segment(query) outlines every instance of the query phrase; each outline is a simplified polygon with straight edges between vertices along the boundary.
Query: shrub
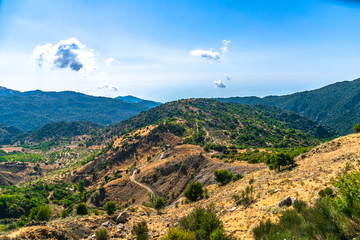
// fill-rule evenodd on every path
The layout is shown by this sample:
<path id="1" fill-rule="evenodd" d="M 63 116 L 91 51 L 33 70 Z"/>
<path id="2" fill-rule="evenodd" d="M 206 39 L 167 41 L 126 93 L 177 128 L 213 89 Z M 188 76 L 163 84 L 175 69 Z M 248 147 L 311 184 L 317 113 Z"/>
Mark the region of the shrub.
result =
<path id="1" fill-rule="evenodd" d="M 359 133 L 360 131 L 360 124 L 356 124 L 353 128 L 353 129 L 355 133 Z"/>
<path id="2" fill-rule="evenodd" d="M 202 184 L 198 182 L 191 182 L 186 188 L 184 192 L 185 197 L 190 201 L 194 202 L 198 200 L 203 198 L 203 191 Z"/>
<path id="3" fill-rule="evenodd" d="M 212 232 L 210 236 L 210 240 L 229 240 L 234 239 L 230 237 L 226 235 L 226 234 L 223 228 L 217 228 L 216 230 Z"/>
<path id="4" fill-rule="evenodd" d="M 233 176 L 232 180 L 235 181 L 242 179 L 244 177 L 240 174 L 237 174 Z"/>
<path id="5" fill-rule="evenodd" d="M 147 240 L 149 238 L 148 233 L 149 229 L 148 231 L 147 223 L 144 221 L 141 222 L 134 225 L 131 231 L 132 234 L 137 236 L 137 240 Z"/>
<path id="6" fill-rule="evenodd" d="M 325 197 L 329 197 L 333 196 L 333 192 L 334 193 L 332 189 L 329 187 L 326 188 L 319 191 L 319 196 L 323 198 Z"/>
<path id="7" fill-rule="evenodd" d="M 68 215 L 68 213 L 66 209 L 63 209 L 60 216 L 62 218 L 66 218 Z"/>
<path id="8" fill-rule="evenodd" d="M 194 233 L 189 230 L 185 230 L 178 228 L 170 228 L 168 231 L 167 235 L 164 237 L 160 239 L 163 240 L 196 240 L 196 237 Z"/>
<path id="9" fill-rule="evenodd" d="M 282 152 L 277 152 L 279 153 L 268 154 L 266 155 L 265 162 L 269 167 L 271 170 L 275 170 L 276 169 L 280 173 L 281 167 L 295 164 L 294 159 L 290 154 Z"/>
<path id="10" fill-rule="evenodd" d="M 108 201 L 104 206 L 104 208 L 106 211 L 108 215 L 112 215 L 116 210 L 116 204 L 112 201 Z"/>
<path id="11" fill-rule="evenodd" d="M 41 221 L 46 221 L 50 220 L 51 214 L 52 214 L 50 209 L 48 205 L 41 205 L 43 206 L 36 207 L 32 209 L 31 210 L 29 217 L 30 220 Z"/>
<path id="12" fill-rule="evenodd" d="M 110 237 L 106 229 L 103 229 L 96 231 L 95 235 L 96 239 L 97 240 L 108 240 Z"/>
<path id="13" fill-rule="evenodd" d="M 216 181 L 221 185 L 225 185 L 229 183 L 233 178 L 233 174 L 229 171 L 224 169 L 225 170 L 214 170 L 214 174 L 215 180 Z"/>
<path id="14" fill-rule="evenodd" d="M 87 205 L 84 203 L 79 203 L 76 207 L 76 214 L 81 215 L 87 215 L 89 212 Z"/>
<path id="15" fill-rule="evenodd" d="M 210 236 L 214 234 L 212 239 L 217 240 L 223 238 L 217 238 L 221 236 L 226 236 L 223 230 L 223 226 L 221 221 L 216 215 L 216 213 L 213 208 L 206 208 L 208 209 L 201 208 L 197 208 L 187 216 L 180 219 L 179 222 L 180 227 L 186 230 L 188 230 L 194 233 L 197 239 L 202 240 L 206 240 L 211 239 Z M 228 239 L 227 237 L 223 239 Z"/>

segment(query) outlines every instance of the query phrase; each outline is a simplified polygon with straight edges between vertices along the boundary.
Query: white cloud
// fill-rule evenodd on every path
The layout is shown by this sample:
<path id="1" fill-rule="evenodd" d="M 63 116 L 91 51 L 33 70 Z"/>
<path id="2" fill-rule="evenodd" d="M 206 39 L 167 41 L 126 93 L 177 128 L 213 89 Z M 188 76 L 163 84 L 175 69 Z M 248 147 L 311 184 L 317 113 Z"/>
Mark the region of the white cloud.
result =
<path id="1" fill-rule="evenodd" d="M 229 75 L 230 74 L 225 73 L 224 75 L 226 80 L 230 81 L 231 79 Z"/>
<path id="2" fill-rule="evenodd" d="M 100 85 L 102 86 L 98 86 L 99 91 L 100 90 L 107 91 L 111 91 L 116 92 L 120 90 L 115 86 L 111 85 Z"/>
<path id="3" fill-rule="evenodd" d="M 60 42 L 54 45 L 48 43 L 44 45 L 37 45 L 33 51 L 32 58 L 38 65 L 39 67 L 43 67 L 51 69 L 66 69 L 68 68 L 73 71 L 92 71 L 96 69 L 96 63 L 94 51 L 93 49 L 88 50 L 85 45 L 80 43 L 76 38 L 71 38 L 69 39 L 60 41 Z"/>
<path id="4" fill-rule="evenodd" d="M 220 81 L 214 81 L 216 87 L 219 88 L 226 88 L 226 86 L 222 80 L 218 80 Z"/>
<path id="5" fill-rule="evenodd" d="M 224 40 L 223 39 L 221 48 L 222 54 L 221 54 L 213 49 L 208 50 L 198 49 L 190 51 L 190 55 L 197 57 L 200 57 L 205 58 L 210 61 L 212 62 L 217 61 L 221 61 L 225 55 L 225 54 L 228 50 L 228 46 L 231 42 L 232 41 Z"/>
<path id="6" fill-rule="evenodd" d="M 211 61 L 219 61 L 221 60 L 220 55 L 221 54 L 217 52 L 212 49 L 208 50 L 196 49 L 198 50 L 194 50 L 190 51 L 190 55 L 197 57 L 201 57 Z"/>
<path id="7" fill-rule="evenodd" d="M 114 62 L 115 59 L 111 57 L 109 58 L 104 62 L 108 65 L 109 65 L 113 62 Z"/>
<path id="8" fill-rule="evenodd" d="M 228 49 L 228 46 L 231 42 L 232 41 L 224 40 L 221 42 L 223 43 L 222 48 L 221 46 L 223 56 L 224 56 Z"/>

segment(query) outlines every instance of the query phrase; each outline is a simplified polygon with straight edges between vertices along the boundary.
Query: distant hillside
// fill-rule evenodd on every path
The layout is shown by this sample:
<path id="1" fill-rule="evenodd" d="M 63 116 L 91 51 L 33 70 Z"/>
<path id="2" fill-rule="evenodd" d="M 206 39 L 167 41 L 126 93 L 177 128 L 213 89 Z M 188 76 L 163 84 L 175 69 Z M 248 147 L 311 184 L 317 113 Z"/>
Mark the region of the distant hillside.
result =
<path id="1" fill-rule="evenodd" d="M 155 107 L 160 105 L 162 103 L 148 100 L 146 100 L 133 96 L 129 95 L 127 96 L 119 96 L 115 98 L 118 99 L 119 99 L 126 103 L 137 103 L 150 107 Z"/>
<path id="2" fill-rule="evenodd" d="M 38 129 L 46 124 L 59 121 L 89 121 L 104 125 L 113 124 L 119 122 L 150 108 L 151 106 L 145 103 L 126 103 L 118 99 L 91 96 L 80 93 L 68 91 L 62 92 L 44 92 L 39 90 L 26 92 L 19 92 L 3 88 L 0 88 L 0 123 L 11 126 L 14 126 L 26 131 Z"/>
<path id="3" fill-rule="evenodd" d="M 13 138 L 23 133 L 23 131 L 15 127 L 10 126 L 6 126 L 2 124 L 0 124 L 0 145 L 5 145 L 10 143 Z"/>
<path id="4" fill-rule="evenodd" d="M 164 120 L 180 122 L 186 127 L 192 129 L 194 141 L 208 141 L 210 142 L 234 144 L 245 146 L 256 146 L 261 147 L 272 146 L 281 147 L 314 145 L 320 139 L 330 138 L 335 136 L 334 131 L 324 127 L 316 122 L 297 114 L 274 107 L 260 106 L 240 105 L 232 103 L 225 103 L 209 99 L 190 99 L 188 100 L 181 100 L 167 103 L 143 112 L 114 126 L 110 131 L 109 135 L 117 135 L 152 124 L 154 124 Z"/>
<path id="5" fill-rule="evenodd" d="M 329 85 L 322 88 L 310 91 L 306 91 L 282 96 L 270 96 L 262 98 L 256 97 L 242 97 L 220 98 L 216 99 L 225 102 L 233 102 L 243 104 L 264 104 L 274 106 L 296 112 L 337 130 L 339 134 L 344 135 L 352 132 L 353 125 L 360 123 L 360 78 L 352 81 L 344 81 Z"/>

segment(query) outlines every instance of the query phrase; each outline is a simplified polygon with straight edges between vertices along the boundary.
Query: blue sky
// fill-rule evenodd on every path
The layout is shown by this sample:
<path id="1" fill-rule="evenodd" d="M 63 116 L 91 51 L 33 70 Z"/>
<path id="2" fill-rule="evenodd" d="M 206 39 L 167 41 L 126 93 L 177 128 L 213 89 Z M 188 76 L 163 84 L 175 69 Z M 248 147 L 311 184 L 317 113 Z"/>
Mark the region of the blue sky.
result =
<path id="1" fill-rule="evenodd" d="M 136 0 L 103 1 L 82 0 L 51 0 L 0 0 L 0 86 L 23 91 L 37 89 L 52 91 L 71 90 L 94 95 L 113 96 L 130 94 L 145 98 L 162 101 L 193 97 L 259 96 L 284 94 L 316 88 L 342 80 L 350 80 L 360 77 L 360 1 L 301 0 L 285 1 L 256 0 L 252 1 L 239 0 L 235 1 L 203 1 L 187 0 L 178 1 Z M 56 48 L 76 40 L 76 48 L 72 60 L 61 66 L 54 63 Z M 190 51 L 199 50 L 219 53 L 220 58 L 217 60 L 191 55 Z M 81 65 L 75 71 L 68 65 L 73 60 Z M 223 40 L 230 41 L 224 54 L 221 49 Z M 50 56 L 44 59 L 39 57 L 44 52 Z M 215 87 L 221 81 L 226 88 Z M 228 74 L 231 80 L 226 80 L 224 74 Z"/>

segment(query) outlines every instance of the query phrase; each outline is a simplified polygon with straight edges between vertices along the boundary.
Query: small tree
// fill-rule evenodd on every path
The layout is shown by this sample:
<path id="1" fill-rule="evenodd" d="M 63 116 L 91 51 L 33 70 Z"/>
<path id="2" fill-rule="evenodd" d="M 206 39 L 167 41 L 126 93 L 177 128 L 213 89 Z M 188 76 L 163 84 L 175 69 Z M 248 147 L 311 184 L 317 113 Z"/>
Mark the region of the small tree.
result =
<path id="1" fill-rule="evenodd" d="M 112 201 L 108 201 L 104 206 L 104 208 L 106 211 L 108 215 L 112 215 L 116 210 L 116 204 Z"/>
<path id="2" fill-rule="evenodd" d="M 197 182 L 191 182 L 186 188 L 184 192 L 185 197 L 190 201 L 194 202 L 198 200 L 203 198 L 203 188 L 201 183 Z"/>
<path id="3" fill-rule="evenodd" d="M 355 133 L 359 133 L 360 131 L 360 124 L 356 124 L 353 128 L 353 129 Z"/>
<path id="4" fill-rule="evenodd" d="M 63 209 L 60 216 L 62 217 L 60 218 L 66 218 L 68 215 L 68 213 L 66 209 Z"/>
<path id="5" fill-rule="evenodd" d="M 158 212 L 159 214 L 162 208 L 163 209 L 166 205 L 166 201 L 164 197 L 160 197 L 156 198 L 156 199 L 154 203 L 154 207 Z"/>
<path id="6" fill-rule="evenodd" d="M 294 159 L 289 154 L 281 152 L 277 153 L 275 153 L 266 155 L 265 163 L 268 165 L 271 170 L 275 170 L 276 169 L 279 173 L 280 171 L 282 166 L 294 165 L 295 163 Z"/>
<path id="7" fill-rule="evenodd" d="M 233 178 L 233 174 L 229 171 L 224 169 L 225 170 L 214 170 L 214 175 L 215 181 L 217 181 L 221 185 L 225 185 L 229 183 Z"/>
<path id="8" fill-rule="evenodd" d="M 147 240 L 149 238 L 148 233 L 149 229 L 148 229 L 146 221 L 143 220 L 143 221 L 134 225 L 131 231 L 131 233 L 137 237 L 137 240 Z"/>
<path id="9" fill-rule="evenodd" d="M 76 214 L 81 215 L 87 215 L 89 212 L 87 205 L 84 203 L 79 203 L 76 207 Z"/>

